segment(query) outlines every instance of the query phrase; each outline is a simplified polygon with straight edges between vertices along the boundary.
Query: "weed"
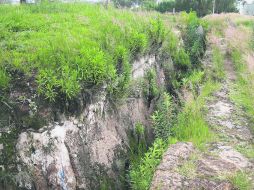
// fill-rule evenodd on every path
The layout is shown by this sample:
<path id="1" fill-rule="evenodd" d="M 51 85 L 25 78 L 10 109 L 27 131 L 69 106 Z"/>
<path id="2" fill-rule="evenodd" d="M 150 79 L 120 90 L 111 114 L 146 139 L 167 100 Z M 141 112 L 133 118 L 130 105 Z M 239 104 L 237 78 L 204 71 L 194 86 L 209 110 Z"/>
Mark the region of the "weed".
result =
<path id="1" fill-rule="evenodd" d="M 0 67 L 0 90 L 2 88 L 3 89 L 7 88 L 9 84 L 10 79 L 5 70 Z"/>
<path id="2" fill-rule="evenodd" d="M 240 172 L 236 172 L 233 176 L 228 177 L 229 180 L 234 186 L 235 187 L 240 190 L 251 190 L 252 188 L 252 184 L 250 180 L 248 175 L 245 173 L 241 171 L 238 171 Z"/>
<path id="3" fill-rule="evenodd" d="M 143 92 L 144 96 L 146 99 L 148 103 L 149 106 L 151 102 L 155 97 L 157 97 L 159 94 L 159 89 L 157 85 L 156 77 L 156 73 L 155 70 L 151 69 L 152 70 L 148 70 L 144 77 L 143 82 Z"/>
<path id="4" fill-rule="evenodd" d="M 202 90 L 201 88 L 201 93 L 195 100 L 191 100 L 188 102 L 186 104 L 182 111 L 178 114 L 177 118 L 177 122 L 173 129 L 173 133 L 176 138 L 181 141 L 189 141 L 193 142 L 196 146 L 201 148 L 205 142 L 209 141 L 212 137 L 212 135 L 210 131 L 207 123 L 204 118 L 203 109 L 206 99 L 209 95 L 217 89 L 219 88 L 219 85 L 211 81 L 207 81 L 203 86 Z"/>
<path id="5" fill-rule="evenodd" d="M 254 159 L 254 145 L 248 144 L 239 144 L 236 146 L 236 150 L 238 151 L 247 157 L 247 158 Z"/>
<path id="6" fill-rule="evenodd" d="M 195 65 L 196 64 L 200 63 L 200 60 L 203 56 L 206 49 L 205 38 L 206 28 L 207 30 L 208 25 L 205 21 L 198 18 L 196 13 L 194 12 L 190 12 L 189 14 L 185 13 L 182 14 L 182 19 L 186 26 L 183 31 L 183 36 L 185 48 L 189 55 L 191 60 L 191 63 Z"/>
<path id="7" fill-rule="evenodd" d="M 167 148 L 167 144 L 162 140 L 160 139 L 156 139 L 156 140 L 145 155 L 141 161 L 142 162 L 138 165 L 131 165 L 130 176 L 132 187 L 133 189 L 138 190 L 145 190 L 149 189 L 153 174 L 157 166 L 160 162 L 163 154 L 166 148 Z"/>
<path id="8" fill-rule="evenodd" d="M 231 57 L 237 72 L 237 80 L 230 94 L 231 99 L 237 104 L 241 106 L 245 109 L 247 114 L 252 121 L 254 121 L 254 116 L 253 118 L 254 112 L 254 83 L 253 85 L 254 74 L 247 71 L 246 66 L 243 61 L 243 59 L 239 50 L 235 49 L 231 52 Z"/>
<path id="9" fill-rule="evenodd" d="M 214 47 L 213 50 L 213 63 L 214 77 L 219 79 L 220 80 L 224 79 L 225 77 L 224 59 L 224 57 L 219 49 L 220 48 Z"/>
<path id="10" fill-rule="evenodd" d="M 199 87 L 202 82 L 205 73 L 202 71 L 194 70 L 188 77 L 184 78 L 183 78 L 182 82 L 183 80 L 183 85 L 191 90 L 194 96 L 198 96 Z"/>
<path id="11" fill-rule="evenodd" d="M 200 155 L 196 154 L 198 153 L 194 153 L 192 154 L 191 154 L 188 160 L 183 163 L 184 164 L 180 166 L 180 167 L 176 169 L 178 173 L 188 178 L 189 179 L 194 179 L 197 175 L 196 171 L 197 167 L 197 163 L 196 163 L 199 158 Z"/>
<path id="12" fill-rule="evenodd" d="M 165 140 L 169 137 L 171 133 L 171 129 L 173 125 L 174 112 L 174 108 L 173 104 L 172 99 L 167 93 L 164 93 L 163 96 L 162 101 L 159 106 L 159 108 L 157 111 L 156 110 L 152 116 L 153 126 L 156 138 L 160 138 Z"/>

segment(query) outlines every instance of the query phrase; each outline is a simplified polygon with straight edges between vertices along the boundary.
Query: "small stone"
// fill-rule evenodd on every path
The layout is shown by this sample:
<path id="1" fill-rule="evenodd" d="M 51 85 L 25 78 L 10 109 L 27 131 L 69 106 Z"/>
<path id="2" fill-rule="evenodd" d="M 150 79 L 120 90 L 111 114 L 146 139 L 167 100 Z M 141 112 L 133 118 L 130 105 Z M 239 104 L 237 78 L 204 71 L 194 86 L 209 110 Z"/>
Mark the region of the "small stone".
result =
<path id="1" fill-rule="evenodd" d="M 78 128 L 82 128 L 83 126 L 82 122 L 81 124 L 80 122 L 77 126 Z"/>
<path id="2" fill-rule="evenodd" d="M 3 150 L 4 147 L 3 144 L 0 144 L 0 150 Z"/>
<path id="3" fill-rule="evenodd" d="M 74 118 L 73 123 L 74 125 L 78 125 L 79 123 L 79 121 L 75 119 Z"/>

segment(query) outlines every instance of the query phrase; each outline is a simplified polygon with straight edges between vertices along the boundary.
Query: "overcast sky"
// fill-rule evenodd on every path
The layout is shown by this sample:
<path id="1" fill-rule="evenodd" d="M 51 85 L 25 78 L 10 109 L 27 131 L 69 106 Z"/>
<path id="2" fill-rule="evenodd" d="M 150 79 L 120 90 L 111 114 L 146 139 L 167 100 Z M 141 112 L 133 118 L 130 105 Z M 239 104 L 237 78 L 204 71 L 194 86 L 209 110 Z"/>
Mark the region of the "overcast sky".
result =
<path id="1" fill-rule="evenodd" d="M 254 1 L 252 0 L 246 0 L 248 4 L 249 3 L 252 3 Z"/>

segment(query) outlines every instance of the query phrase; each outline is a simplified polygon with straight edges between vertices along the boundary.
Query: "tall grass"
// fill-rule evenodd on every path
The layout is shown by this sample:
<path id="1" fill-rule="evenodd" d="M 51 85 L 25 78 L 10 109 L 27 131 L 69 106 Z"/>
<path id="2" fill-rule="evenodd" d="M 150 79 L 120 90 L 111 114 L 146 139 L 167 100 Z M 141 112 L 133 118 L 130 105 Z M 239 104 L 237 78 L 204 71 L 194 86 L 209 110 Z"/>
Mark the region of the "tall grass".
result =
<path id="1" fill-rule="evenodd" d="M 249 72 L 244 62 L 244 60 L 240 51 L 241 50 L 233 49 L 231 53 L 231 57 L 237 72 L 237 80 L 232 91 L 231 92 L 230 96 L 234 102 L 243 107 L 248 115 L 252 122 L 254 122 L 254 73 Z M 252 128 L 254 131 L 254 127 L 252 124 Z"/>
<path id="2" fill-rule="evenodd" d="M 124 88 L 125 90 L 129 80 L 129 66 L 133 59 L 139 56 L 149 53 L 151 49 L 160 44 L 165 40 L 165 27 L 157 13 L 146 13 L 140 14 L 125 10 L 118 10 L 110 7 L 107 9 L 100 5 L 81 4 L 77 3 L 70 4 L 52 3 L 43 3 L 38 5 L 5 6 L 0 4 L 0 14 L 1 32 L 0 37 L 1 41 L 0 60 L 0 65 L 8 68 L 7 73 L 13 70 L 19 70 L 29 77 L 35 75 L 38 93 L 53 101 L 58 97 L 75 98 L 84 88 L 106 84 L 110 84 L 109 93 L 122 92 Z M 1 70 L 1 87 L 7 85 L 7 75 Z"/>
<path id="3" fill-rule="evenodd" d="M 229 177 L 229 180 L 234 186 L 235 187 L 240 190 L 251 190 L 252 188 L 252 184 L 251 180 L 250 180 L 248 175 L 242 171 L 238 171 L 240 172 L 237 172 L 233 175 Z"/>
<path id="4" fill-rule="evenodd" d="M 224 57 L 219 48 L 217 47 L 213 47 L 213 66 L 214 76 L 219 79 L 221 79 L 221 80 L 225 78 L 225 74 L 224 61 Z"/>
<path id="5" fill-rule="evenodd" d="M 212 138 L 212 135 L 209 129 L 208 123 L 206 122 L 205 117 L 204 107 L 206 100 L 211 94 L 213 92 L 219 88 L 220 87 L 219 83 L 215 83 L 214 81 L 208 80 L 203 86 L 201 92 L 201 93 L 197 98 L 191 99 L 190 99 L 188 103 L 187 101 L 182 111 L 178 114 L 177 121 L 177 122 L 173 129 L 173 133 L 176 138 L 180 141 L 188 141 L 192 142 L 198 147 L 202 148 L 203 145 Z"/>

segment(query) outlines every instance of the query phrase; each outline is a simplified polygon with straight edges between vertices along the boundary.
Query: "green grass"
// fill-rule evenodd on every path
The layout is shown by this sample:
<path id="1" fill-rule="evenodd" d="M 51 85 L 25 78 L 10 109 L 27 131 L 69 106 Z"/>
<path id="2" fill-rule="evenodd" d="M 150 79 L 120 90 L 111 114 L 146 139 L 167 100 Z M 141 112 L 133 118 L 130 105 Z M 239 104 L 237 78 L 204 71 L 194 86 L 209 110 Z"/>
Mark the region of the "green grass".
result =
<path id="1" fill-rule="evenodd" d="M 236 69 L 237 73 L 237 80 L 233 87 L 230 94 L 231 99 L 237 104 L 245 109 L 246 112 L 252 122 L 254 121 L 254 82 L 253 84 L 254 78 L 254 74 L 249 72 L 247 69 L 243 59 L 240 51 L 236 49 L 234 49 L 231 54 L 232 60 Z M 254 129 L 254 125 L 252 124 L 251 128 Z"/>
<path id="2" fill-rule="evenodd" d="M 186 104 L 182 111 L 178 114 L 176 123 L 172 129 L 171 127 L 171 136 L 168 137 L 169 141 L 160 139 L 161 138 L 156 139 L 152 146 L 141 160 L 140 162 L 136 162 L 131 166 L 130 173 L 130 179 L 132 188 L 138 190 L 144 190 L 149 189 L 152 178 L 155 171 L 161 160 L 163 154 L 166 150 L 170 144 L 174 144 L 178 141 L 185 141 L 192 142 L 200 149 L 204 148 L 204 144 L 212 139 L 213 135 L 209 129 L 208 125 L 204 118 L 204 112 L 203 108 L 208 97 L 216 90 L 221 86 L 218 83 L 208 80 L 203 86 L 201 94 L 191 101 L 186 103 Z M 191 163 L 187 163 L 186 167 L 181 168 L 180 170 L 187 175 L 191 175 L 195 168 L 195 164 L 190 162 Z M 163 128 L 160 124 L 164 124 L 160 121 L 158 125 L 158 123 L 155 124 L 160 126 L 160 129 Z M 164 123 L 165 127 L 168 127 Z M 172 122 L 172 119 L 169 120 Z"/>
<path id="3" fill-rule="evenodd" d="M 0 88 L 4 89 L 8 87 L 9 83 L 9 79 L 10 81 L 9 77 L 4 69 L 1 69 L 1 66 L 0 69 Z"/>
<path id="4" fill-rule="evenodd" d="M 129 175 L 132 189 L 137 190 L 148 190 L 153 177 L 154 171 L 155 173 L 156 168 L 160 163 L 164 152 L 165 152 L 169 145 L 174 144 L 178 141 L 177 140 L 171 137 L 169 141 L 164 141 L 161 139 L 156 139 L 152 146 L 149 149 L 140 162 L 135 164 L 136 165 L 131 165 L 131 169 Z"/>
<path id="5" fill-rule="evenodd" d="M 164 41 L 165 34 L 169 28 L 166 31 L 164 22 L 161 21 L 159 14 L 153 13 L 137 13 L 126 10 L 118 10 L 110 7 L 106 9 L 101 5 L 80 4 L 43 3 L 39 5 L 26 5 L 16 6 L 0 5 L 0 37 L 1 41 L 0 46 L 0 67 L 8 68 L 6 72 L 0 69 L 0 88 L 8 87 L 8 74 L 18 70 L 24 73 L 28 78 L 35 75 L 38 92 L 45 97 L 53 101 L 58 97 L 65 97 L 69 99 L 76 97 L 84 88 L 108 83 L 111 92 L 119 88 L 120 90 L 125 89 L 129 79 L 129 66 L 133 59 L 141 55 L 147 54 L 156 46 Z M 15 80 L 14 77 L 9 80 Z"/>
<path id="6" fill-rule="evenodd" d="M 229 181 L 233 184 L 234 187 L 240 190 L 250 190 L 252 189 L 252 185 L 251 180 L 250 180 L 248 175 L 245 173 L 241 171 L 238 172 L 234 174 L 235 175 L 229 177 Z"/>
<path id="7" fill-rule="evenodd" d="M 202 90 L 201 88 L 201 93 L 198 97 L 187 102 L 181 113 L 178 114 L 177 123 L 174 128 L 173 131 L 175 137 L 180 141 L 189 141 L 194 143 L 197 147 L 202 148 L 205 143 L 212 139 L 213 135 L 209 129 L 208 123 L 205 121 L 204 116 L 204 107 L 206 100 L 211 94 L 213 92 L 218 89 L 219 89 L 220 85 L 219 84 L 212 81 L 207 81 L 203 86 Z"/>
<path id="8" fill-rule="evenodd" d="M 192 153 L 187 161 L 184 162 L 183 165 L 182 165 L 175 170 L 179 173 L 179 174 L 188 178 L 189 179 L 194 179 L 197 175 L 197 171 L 196 173 L 197 167 L 197 161 L 200 157 L 201 156 L 197 154 L 199 153 Z"/>
<path id="9" fill-rule="evenodd" d="M 213 47 L 213 67 L 214 73 L 216 77 L 216 78 L 220 79 L 224 79 L 225 77 L 224 59 L 224 57 L 219 48 L 217 47 Z"/>
<path id="10" fill-rule="evenodd" d="M 252 144 L 239 144 L 236 146 L 236 150 L 238 151 L 247 157 L 247 158 L 254 159 L 254 145 Z"/>

